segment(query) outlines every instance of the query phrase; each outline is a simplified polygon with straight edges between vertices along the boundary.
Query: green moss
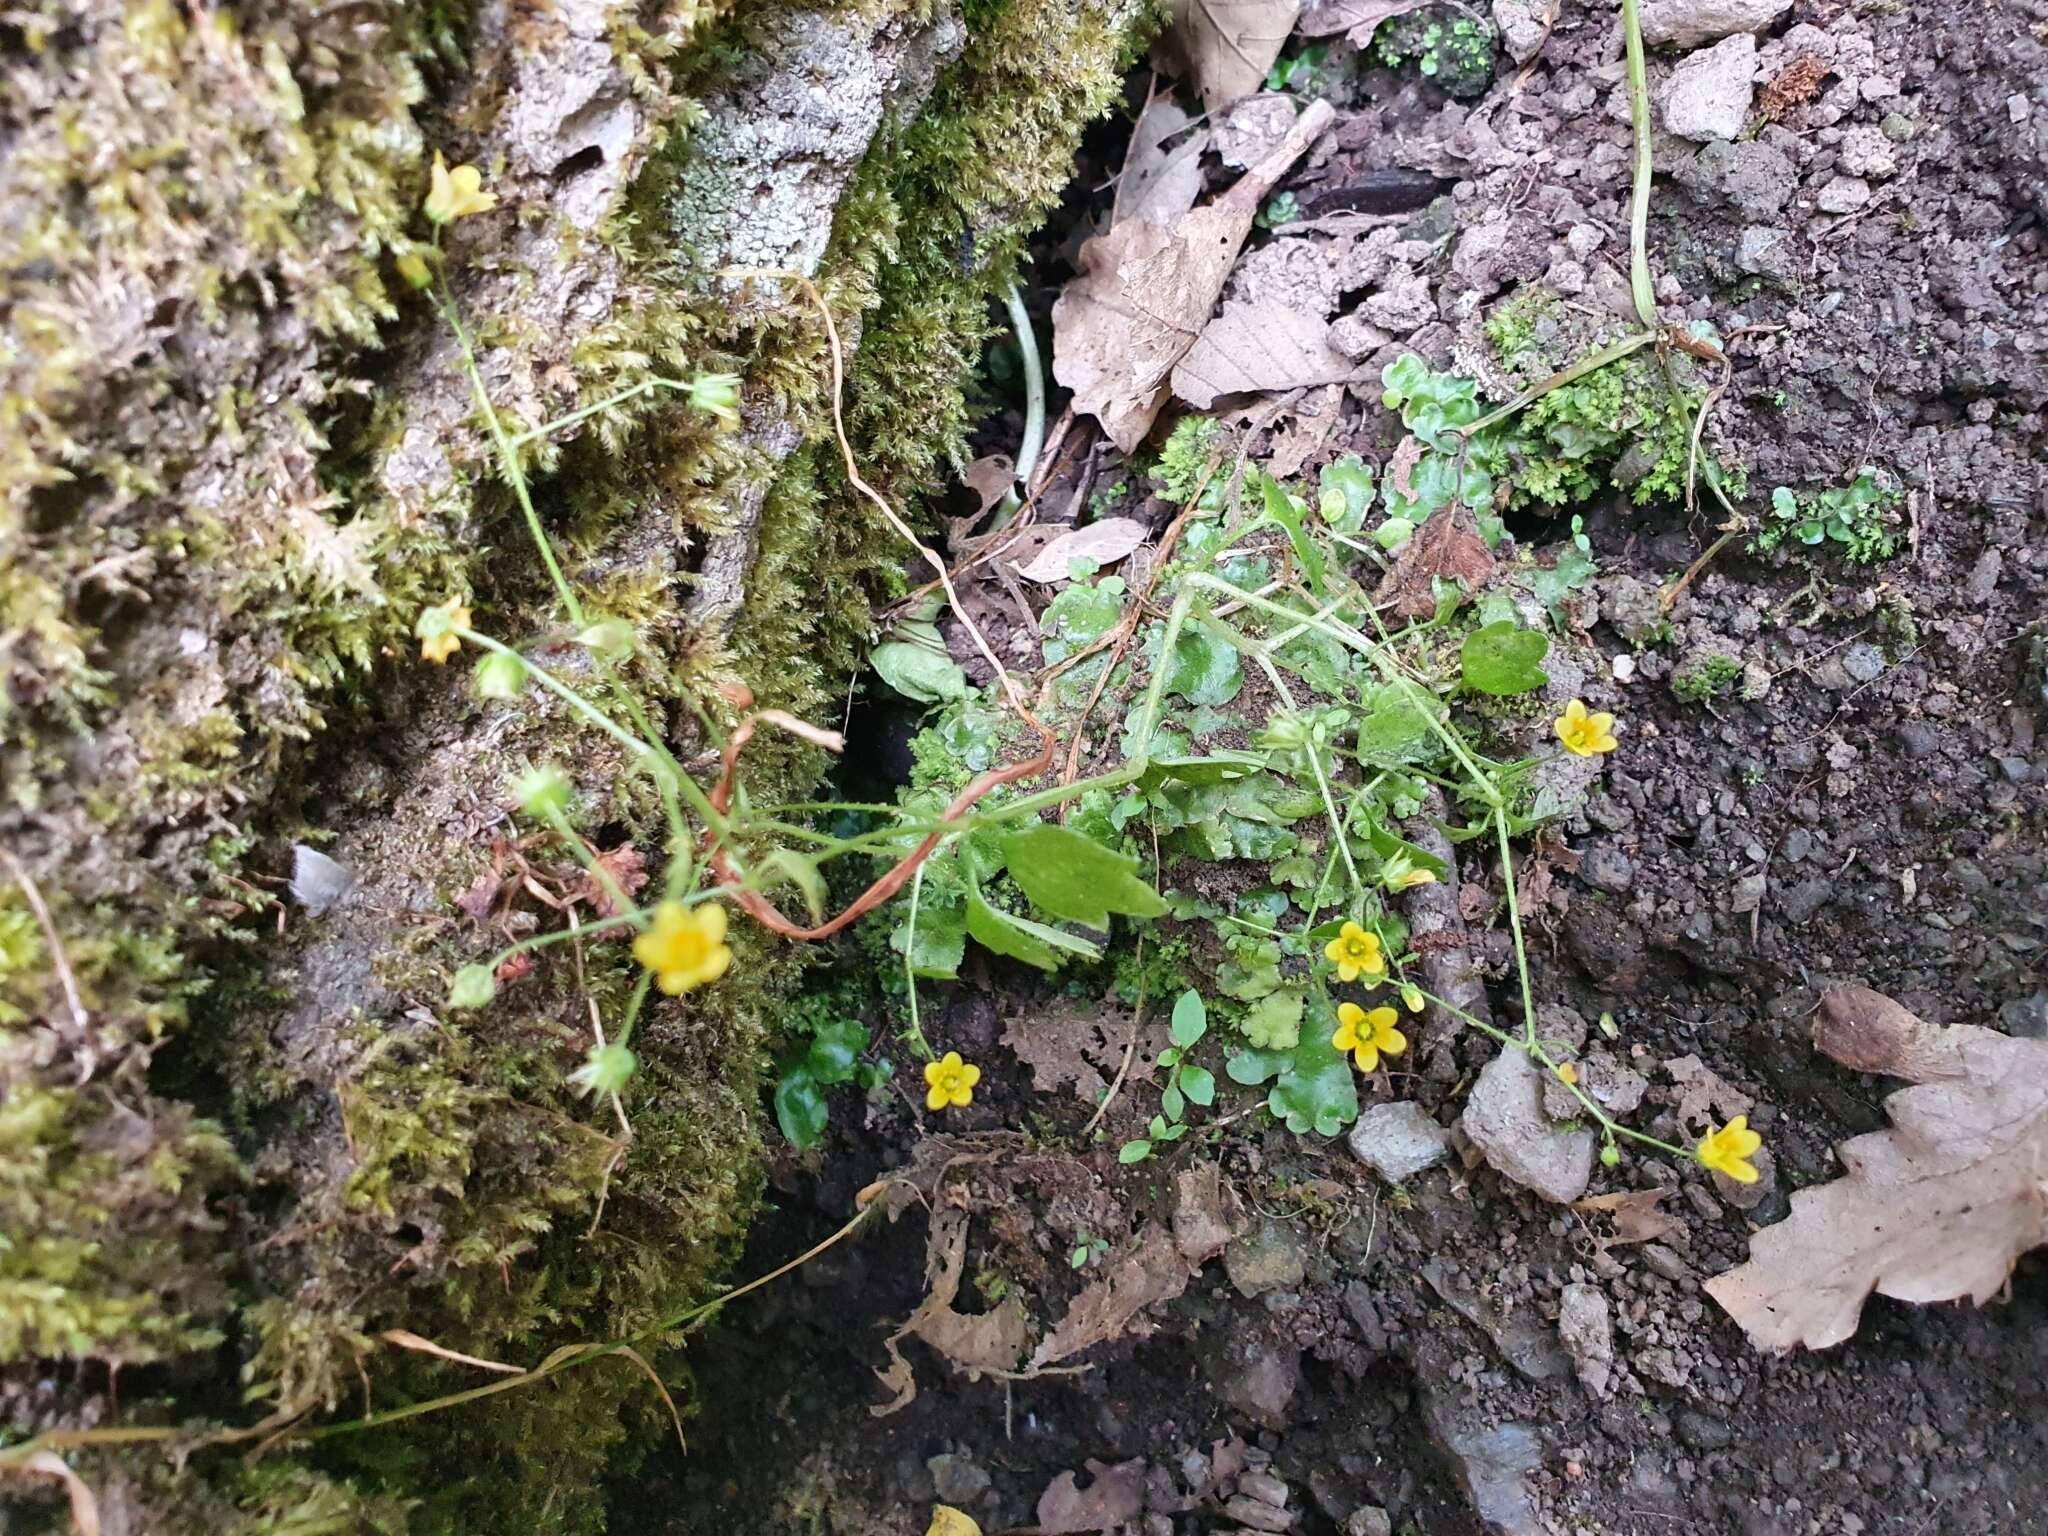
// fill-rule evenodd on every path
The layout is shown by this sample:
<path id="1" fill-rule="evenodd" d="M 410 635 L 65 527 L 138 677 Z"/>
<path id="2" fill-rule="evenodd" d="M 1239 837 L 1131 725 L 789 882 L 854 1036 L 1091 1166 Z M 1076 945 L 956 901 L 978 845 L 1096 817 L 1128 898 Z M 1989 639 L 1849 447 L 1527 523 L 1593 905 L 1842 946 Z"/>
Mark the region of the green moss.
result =
<path id="1" fill-rule="evenodd" d="M 1742 676 L 1743 666 L 1738 659 L 1724 653 L 1710 653 L 1673 672 L 1671 683 L 1673 694 L 1683 702 L 1702 704 L 1726 692 Z"/>

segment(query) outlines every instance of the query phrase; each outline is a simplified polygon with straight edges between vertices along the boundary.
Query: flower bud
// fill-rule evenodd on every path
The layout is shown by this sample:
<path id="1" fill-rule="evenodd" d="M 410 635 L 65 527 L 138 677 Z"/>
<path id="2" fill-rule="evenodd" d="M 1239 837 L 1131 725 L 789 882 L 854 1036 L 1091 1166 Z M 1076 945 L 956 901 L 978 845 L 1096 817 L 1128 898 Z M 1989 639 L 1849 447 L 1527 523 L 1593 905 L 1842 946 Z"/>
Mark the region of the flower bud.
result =
<path id="1" fill-rule="evenodd" d="M 1599 1156 L 1600 1163 L 1605 1167 L 1612 1168 L 1619 1165 L 1621 1157 L 1617 1147 L 1610 1142 L 1602 1147 Z"/>
<path id="2" fill-rule="evenodd" d="M 615 1043 L 592 1047 L 583 1064 L 569 1078 L 579 1092 L 597 1095 L 614 1095 L 626 1086 L 636 1071 L 637 1059 L 633 1052 L 623 1044 Z"/>
<path id="3" fill-rule="evenodd" d="M 479 696 L 486 699 L 509 700 L 519 696 L 526 678 L 527 667 L 518 656 L 504 652 L 489 652 L 478 661 L 474 674 L 474 687 Z"/>
<path id="4" fill-rule="evenodd" d="M 629 650 L 635 641 L 632 627 L 623 619 L 609 618 L 592 623 L 576 636 L 577 643 L 595 652 L 609 656 L 616 656 Z"/>
<path id="5" fill-rule="evenodd" d="M 739 425 L 739 378 L 730 374 L 699 374 L 691 380 L 687 392 L 690 405 L 715 417 L 723 426 L 731 427 Z"/>
<path id="6" fill-rule="evenodd" d="M 495 998 L 496 984 L 492 966 L 477 964 L 463 967 L 453 976 L 448 995 L 447 1006 L 452 1009 L 476 1009 L 487 1005 Z"/>
<path id="7" fill-rule="evenodd" d="M 572 787 L 568 779 L 555 767 L 544 765 L 528 769 L 515 780 L 512 787 L 515 801 L 522 812 L 537 820 L 547 820 L 566 813 L 572 801 Z"/>

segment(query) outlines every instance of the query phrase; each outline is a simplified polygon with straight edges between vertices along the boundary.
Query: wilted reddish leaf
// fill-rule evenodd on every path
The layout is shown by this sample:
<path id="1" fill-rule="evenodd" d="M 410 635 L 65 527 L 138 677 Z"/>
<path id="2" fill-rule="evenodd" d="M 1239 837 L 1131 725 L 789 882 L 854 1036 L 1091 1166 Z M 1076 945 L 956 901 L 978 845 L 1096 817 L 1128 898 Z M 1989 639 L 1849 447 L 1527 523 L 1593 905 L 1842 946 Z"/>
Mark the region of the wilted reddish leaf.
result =
<path id="1" fill-rule="evenodd" d="M 482 923 L 488 921 L 504 888 L 504 882 L 495 872 L 487 871 L 478 876 L 469 889 L 456 899 L 455 905 L 475 922 Z"/>
<path id="2" fill-rule="evenodd" d="M 1375 594 L 1374 603 L 1391 616 L 1406 620 L 1428 618 L 1436 612 L 1435 578 L 1461 581 L 1470 593 L 1481 589 L 1492 576 L 1496 564 L 1469 509 L 1455 503 L 1438 509 L 1402 547 Z"/>
<path id="3" fill-rule="evenodd" d="M 2019 1256 L 2048 1240 L 2048 1043 L 1966 1025 L 1947 1028 L 1925 1024 L 1882 995 L 1855 987 L 1831 993 L 1822 1008 L 1815 1039 L 1823 1049 L 1840 1050 L 1855 1066 L 1915 1077 L 1918 1084 L 1891 1094 L 1884 1103 L 1892 1128 L 1849 1139 L 1837 1148 L 1845 1176 L 1793 1194 L 1787 1218 L 1752 1237 L 1749 1262 L 1710 1280 L 1705 1288 L 1763 1349 L 1824 1348 L 1853 1336 L 1870 1292 L 1921 1305 L 1968 1296 L 1981 1305 L 2004 1287 Z"/>
<path id="4" fill-rule="evenodd" d="M 535 963 L 531 952 L 522 951 L 509 956 L 498 965 L 494 974 L 499 983 L 509 983 L 521 980 L 532 973 Z"/>

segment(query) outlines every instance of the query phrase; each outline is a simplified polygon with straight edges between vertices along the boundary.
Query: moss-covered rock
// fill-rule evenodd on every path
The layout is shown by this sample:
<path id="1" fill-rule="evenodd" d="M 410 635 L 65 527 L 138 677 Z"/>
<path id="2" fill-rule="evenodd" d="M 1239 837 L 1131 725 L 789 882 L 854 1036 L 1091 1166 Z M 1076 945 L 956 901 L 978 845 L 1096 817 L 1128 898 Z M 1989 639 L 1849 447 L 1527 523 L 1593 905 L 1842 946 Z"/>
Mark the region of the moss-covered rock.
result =
<path id="1" fill-rule="evenodd" d="M 642 1021 L 628 1135 L 565 1078 L 632 980 L 616 946 L 558 950 L 481 1014 L 443 1012 L 447 974 L 495 948 L 509 909 L 473 899 L 506 865 L 551 855 L 510 837 L 498 786 L 524 761 L 568 763 L 608 845 L 659 843 L 659 814 L 613 752 L 558 708 L 479 702 L 459 675 L 407 657 L 420 605 L 459 595 L 491 632 L 544 641 L 562 621 L 491 461 L 454 340 L 396 265 L 431 253 L 417 210 L 431 144 L 483 167 L 500 207 L 449 229 L 444 258 L 493 402 L 513 424 L 537 424 L 650 377 L 729 369 L 746 380 L 739 434 L 653 391 L 521 452 L 578 591 L 641 634 L 634 684 L 691 742 L 685 698 L 738 679 L 764 703 L 823 714 L 840 695 L 903 551 L 846 483 L 823 411 L 824 339 L 795 295 L 718 276 L 749 253 L 811 273 L 858 346 L 848 418 L 866 476 L 906 506 L 962 447 L 964 376 L 1024 232 L 1052 203 L 1081 128 L 1108 103 L 1142 17 L 1135 0 L 868 0 L 855 5 L 606 4 L 133 6 L 53 2 L 1 22 L 0 269 L 12 347 L 0 352 L 0 773 L 0 1391 L 12 1433 L 183 1423 L 305 1425 L 471 1386 L 475 1372 L 380 1340 L 393 1329 L 474 1354 L 530 1364 L 565 1342 L 635 1336 L 673 1386 L 687 1370 L 667 1322 L 706 1294 L 735 1251 L 759 1186 L 762 1072 L 774 1002 L 803 957 L 743 928 L 731 979 Z M 616 1359 L 384 1432 L 291 1442 L 256 1463 L 218 1445 L 176 1467 L 157 1445 L 66 1447 L 115 1529 L 228 1531 L 601 1530 L 604 1486 L 667 1420 L 645 1379 Z M 782 229 L 747 226 L 759 183 L 717 176 L 748 117 L 785 147 L 805 142 L 772 90 L 829 33 L 875 82 L 861 114 L 762 173 L 833 189 Z M 326 911 L 282 901 L 293 842 L 322 847 L 354 882 Z M 768 743 L 749 760 L 757 794 L 808 785 L 813 753 Z M 115 1410 L 104 1370 L 51 1372 L 51 1361 L 130 1366 Z"/>

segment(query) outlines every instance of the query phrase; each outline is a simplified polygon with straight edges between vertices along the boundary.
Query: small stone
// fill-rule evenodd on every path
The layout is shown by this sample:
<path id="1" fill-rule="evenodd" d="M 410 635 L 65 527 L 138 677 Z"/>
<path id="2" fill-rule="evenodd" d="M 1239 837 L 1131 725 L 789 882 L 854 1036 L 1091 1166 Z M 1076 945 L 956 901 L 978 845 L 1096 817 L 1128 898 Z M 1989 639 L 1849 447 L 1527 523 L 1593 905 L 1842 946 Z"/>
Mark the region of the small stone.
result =
<path id="1" fill-rule="evenodd" d="M 1878 126 L 1857 125 L 1845 129 L 1837 154 L 1837 164 L 1841 171 L 1853 176 L 1882 180 L 1895 174 L 1897 167 L 1897 152 L 1893 143 Z"/>
<path id="2" fill-rule="evenodd" d="M 1791 0 L 1642 0 L 1639 22 L 1644 43 L 1649 47 L 1676 46 L 1690 48 L 1711 43 L 1737 32 L 1755 33 L 1764 30 L 1791 8 Z"/>
<path id="3" fill-rule="evenodd" d="M 1795 827 L 1787 834 L 1783 847 L 1784 858 L 1789 862 L 1799 862 L 1805 860 L 1813 850 L 1815 839 L 1813 833 L 1805 827 Z"/>
<path id="4" fill-rule="evenodd" d="M 1779 909 L 1787 920 L 1795 924 L 1809 921 L 1832 897 L 1835 891 L 1832 882 L 1823 878 L 1815 878 L 1798 883 L 1785 892 L 1779 903 Z"/>
<path id="5" fill-rule="evenodd" d="M 1234 1286 L 1247 1299 L 1275 1289 L 1290 1289 L 1300 1284 L 1306 1275 L 1305 1257 L 1300 1240 L 1289 1224 L 1263 1216 L 1224 1250 L 1225 1269 Z"/>
<path id="6" fill-rule="evenodd" d="M 992 1483 L 991 1475 L 977 1464 L 970 1455 L 943 1452 L 928 1459 L 926 1465 L 932 1479 L 936 1497 L 939 1502 L 959 1507 L 971 1505 L 987 1493 Z"/>
<path id="7" fill-rule="evenodd" d="M 1530 1480 L 1542 1467 L 1543 1439 L 1534 1427 L 1513 1421 L 1487 1427 L 1479 1416 L 1483 1411 L 1454 1400 L 1449 1393 L 1425 1393 L 1425 1416 L 1438 1445 L 1447 1453 L 1476 1514 L 1492 1536 L 1541 1536 L 1547 1527 L 1536 1507 Z"/>
<path id="8" fill-rule="evenodd" d="M 1767 277 L 1790 283 L 1798 274 L 1796 243 L 1790 233 L 1782 228 L 1751 226 L 1743 228 L 1738 237 L 1734 261 L 1738 269 L 1752 275 Z"/>
<path id="9" fill-rule="evenodd" d="M 1918 760 L 1929 758 L 1940 752 L 1943 740 L 1941 732 L 1930 724 L 1920 721 L 1910 721 L 1902 724 L 1895 733 L 1900 745 L 1908 758 Z"/>
<path id="10" fill-rule="evenodd" d="M 1297 112 L 1293 96 L 1280 92 L 1261 92 L 1237 103 L 1216 123 L 1214 144 L 1225 165 L 1242 169 L 1258 162 L 1282 142 L 1295 123 Z"/>
<path id="11" fill-rule="evenodd" d="M 1790 201 L 1798 186 L 1797 170 L 1790 158 L 1776 147 L 1745 138 L 1734 142 L 1718 140 L 1706 144 L 1694 159 L 1687 180 L 1726 196 L 1746 222 L 1763 222 L 1777 216 Z"/>
<path id="12" fill-rule="evenodd" d="M 1725 1449 L 1735 1442 L 1735 1433 L 1726 1423 L 1696 1409 L 1681 1408 L 1675 1418 L 1675 1431 L 1681 1443 L 1698 1453 L 1706 1454 Z"/>
<path id="13" fill-rule="evenodd" d="M 2029 996 L 2008 1001 L 2000 1010 L 2000 1023 L 2007 1032 L 2015 1036 L 2037 1039 L 2048 1038 L 2048 991 L 2037 991 Z"/>
<path id="14" fill-rule="evenodd" d="M 1561 1294 L 1558 1324 L 1559 1336 L 1574 1363 L 1580 1382 L 1595 1400 L 1606 1398 L 1612 1382 L 1614 1357 L 1609 1303 L 1603 1291 L 1587 1283 L 1567 1283 Z"/>
<path id="15" fill-rule="evenodd" d="M 1717 139 L 1733 140 L 1740 136 L 1749 122 L 1757 51 L 1755 38 L 1745 31 L 1685 57 L 1673 71 L 1664 89 L 1662 103 L 1665 128 L 1674 136 L 1701 142 Z"/>
<path id="16" fill-rule="evenodd" d="M 1582 1195 L 1589 1183 L 1596 1142 L 1590 1129 L 1561 1129 L 1546 1116 L 1542 1103 L 1543 1074 L 1530 1057 L 1518 1047 L 1507 1046 L 1483 1069 L 1467 1100 L 1460 1125 L 1496 1171 L 1553 1203 L 1566 1204 Z"/>
<path id="17" fill-rule="evenodd" d="M 1267 1337 L 1248 1326 L 1219 1339 L 1211 1363 L 1210 1384 L 1228 1407 L 1260 1427 L 1277 1431 L 1285 1429 L 1289 1421 L 1289 1407 L 1301 1380 L 1300 1349 Z"/>
<path id="18" fill-rule="evenodd" d="M 1868 182 L 1859 177 L 1838 174 L 1822 187 L 1816 195 L 1816 206 L 1822 213 L 1845 214 L 1856 212 L 1868 205 L 1872 193 Z"/>
<path id="19" fill-rule="evenodd" d="M 1881 649 L 1867 642 L 1856 642 L 1848 647 L 1842 655 L 1843 670 L 1858 683 L 1874 682 L 1886 669 L 1886 663 Z"/>
<path id="20" fill-rule="evenodd" d="M 1730 896 L 1730 911 L 1739 914 L 1755 912 L 1761 908 L 1768 886 L 1768 876 L 1760 872 L 1739 878 L 1732 886 Z"/>
<path id="21" fill-rule="evenodd" d="M 1290 1487 L 1285 1481 L 1269 1472 L 1252 1470 L 1239 1477 L 1236 1490 L 1274 1508 L 1284 1508 L 1289 1501 Z"/>
<path id="22" fill-rule="evenodd" d="M 1583 853 L 1577 873 L 1580 880 L 1594 889 L 1623 895 L 1634 887 L 1635 867 L 1632 860 L 1618 848 L 1608 843 L 1593 845 Z"/>
<path id="23" fill-rule="evenodd" d="M 1250 1497 L 1240 1494 L 1226 1501 L 1221 1512 L 1224 1517 L 1252 1530 L 1281 1534 L 1290 1530 L 1296 1519 L 1295 1513 L 1277 1508 Z"/>
<path id="24" fill-rule="evenodd" d="M 1346 356 L 1356 361 L 1368 358 L 1394 340 L 1392 334 L 1369 321 L 1361 310 L 1355 310 L 1335 320 L 1330 329 L 1330 341 Z"/>
<path id="25" fill-rule="evenodd" d="M 1389 1182 L 1402 1183 L 1443 1160 L 1449 1151 L 1450 1135 L 1418 1103 L 1406 1099 L 1367 1108 L 1355 1123 L 1348 1139 L 1351 1150 L 1363 1163 Z"/>
<path id="26" fill-rule="evenodd" d="M 2003 560 L 2001 552 L 1994 547 L 1984 551 L 1973 565 L 1964 585 L 1964 597 L 1973 605 L 1982 606 L 1988 603 L 1995 594 L 2002 572 Z"/>
<path id="27" fill-rule="evenodd" d="M 1517 64 L 1526 64 L 1539 51 L 1552 28 L 1545 7 L 1533 0 L 1493 0 L 1491 13 L 1503 45 Z"/>
<path id="28" fill-rule="evenodd" d="M 1402 272 L 1391 276 L 1389 283 L 1364 301 L 1363 310 L 1368 320 L 1397 336 L 1406 336 L 1438 319 L 1437 305 L 1428 280 L 1418 273 Z"/>
<path id="29" fill-rule="evenodd" d="M 1349 1516 L 1345 1528 L 1345 1536 L 1392 1536 L 1393 1529 L 1391 1516 L 1387 1510 L 1378 1506 L 1365 1506 L 1356 1510 Z"/>

